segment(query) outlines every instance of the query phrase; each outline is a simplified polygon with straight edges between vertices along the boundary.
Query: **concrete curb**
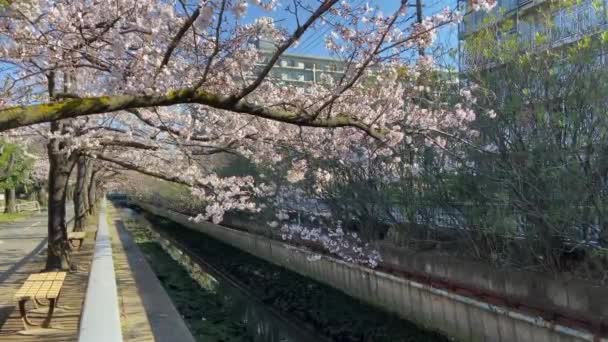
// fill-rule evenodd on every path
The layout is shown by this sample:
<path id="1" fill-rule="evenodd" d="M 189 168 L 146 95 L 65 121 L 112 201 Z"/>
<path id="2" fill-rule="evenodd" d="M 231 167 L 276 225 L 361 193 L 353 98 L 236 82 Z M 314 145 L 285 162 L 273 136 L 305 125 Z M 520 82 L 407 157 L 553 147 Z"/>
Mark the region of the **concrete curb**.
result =
<path id="1" fill-rule="evenodd" d="M 104 199 L 100 208 L 98 228 L 92 264 L 85 299 L 80 328 L 78 342 L 123 342 L 121 324 L 118 305 L 117 287 L 116 283 L 114 267 L 112 256 L 111 238 L 109 234 L 106 215 L 106 200 Z"/>

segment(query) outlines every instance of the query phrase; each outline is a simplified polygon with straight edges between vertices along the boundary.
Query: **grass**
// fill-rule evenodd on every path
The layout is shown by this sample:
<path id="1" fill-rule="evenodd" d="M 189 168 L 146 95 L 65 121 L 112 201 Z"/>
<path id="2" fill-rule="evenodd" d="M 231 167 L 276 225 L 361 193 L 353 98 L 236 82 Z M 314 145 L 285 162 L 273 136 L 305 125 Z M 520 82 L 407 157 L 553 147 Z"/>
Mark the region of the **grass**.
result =
<path id="1" fill-rule="evenodd" d="M 0 223 L 11 223 L 19 221 L 24 219 L 32 215 L 33 212 L 21 212 L 17 213 L 0 213 Z"/>

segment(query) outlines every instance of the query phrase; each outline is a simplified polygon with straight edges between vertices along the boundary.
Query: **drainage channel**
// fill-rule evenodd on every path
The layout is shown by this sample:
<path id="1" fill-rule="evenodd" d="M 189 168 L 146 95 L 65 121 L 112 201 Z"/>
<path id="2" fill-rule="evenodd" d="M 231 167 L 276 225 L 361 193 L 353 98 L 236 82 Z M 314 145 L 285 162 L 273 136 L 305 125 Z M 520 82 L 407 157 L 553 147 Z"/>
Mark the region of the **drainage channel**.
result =
<path id="1" fill-rule="evenodd" d="M 181 266 L 200 287 L 200 292 L 187 294 L 181 293 L 175 295 L 176 287 L 183 286 L 183 281 L 170 280 L 172 276 L 164 274 L 157 275 L 175 302 L 177 296 L 209 297 L 206 302 L 198 303 L 208 307 L 188 307 L 186 320 L 197 340 L 206 341 L 298 342 L 326 342 L 328 339 L 315 333 L 312 329 L 302 322 L 287 319 L 277 311 L 263 304 L 235 279 L 208 263 L 182 243 L 157 229 L 140 214 L 128 208 L 120 208 L 122 216 L 138 223 L 126 222 L 127 229 L 135 236 L 136 243 L 142 241 L 141 236 L 146 234 L 172 259 Z M 168 261 L 158 260 L 163 257 L 157 253 L 151 253 L 151 248 L 145 246 L 142 250 L 152 264 L 152 268 L 157 272 L 159 264 Z M 198 315 L 201 321 L 209 321 L 202 324 L 191 317 Z M 163 273 L 177 271 L 172 266 Z M 184 315 L 180 307 L 176 302 L 179 311 Z"/>
<path id="2" fill-rule="evenodd" d="M 236 289 L 254 303 L 251 308 L 262 309 L 268 316 L 260 323 L 248 328 L 257 331 L 264 327 L 273 333 L 274 337 L 234 339 L 230 341 L 301 341 L 388 342 L 441 342 L 454 340 L 436 332 L 428 330 L 393 314 L 353 298 L 338 290 L 249 254 L 215 239 L 203 233 L 189 229 L 169 220 L 142 210 L 137 216 L 144 217 L 158 235 L 170 239 L 181 246 L 179 250 L 186 250 L 177 256 L 191 254 L 196 262 L 217 280 Z M 255 312 L 254 317 L 241 315 L 240 320 L 247 321 L 253 319 L 259 320 L 265 315 Z M 200 339 L 206 341 L 213 341 L 213 339 Z"/>

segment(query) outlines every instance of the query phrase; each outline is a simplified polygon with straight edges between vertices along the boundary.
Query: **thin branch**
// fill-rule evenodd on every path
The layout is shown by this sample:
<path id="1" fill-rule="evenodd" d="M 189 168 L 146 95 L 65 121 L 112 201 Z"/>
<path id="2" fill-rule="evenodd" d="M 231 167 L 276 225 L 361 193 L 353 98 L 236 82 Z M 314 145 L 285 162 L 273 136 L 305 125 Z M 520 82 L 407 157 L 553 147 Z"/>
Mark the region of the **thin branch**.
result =
<path id="1" fill-rule="evenodd" d="M 193 24 L 195 20 L 199 17 L 200 13 L 200 8 L 197 8 L 192 14 L 184 23 L 180 29 L 170 43 L 165 53 L 162 61 L 157 71 L 156 70 L 155 79 L 159 75 L 162 70 L 168 63 L 174 51 L 177 47 L 183 37 L 189 29 Z"/>
<path id="2" fill-rule="evenodd" d="M 213 61 L 219 52 L 220 42 L 219 44 L 220 39 L 221 27 L 223 20 L 223 16 L 225 9 L 226 0 L 223 0 L 221 6 L 219 14 L 218 22 L 216 26 L 215 34 L 214 49 L 212 53 L 209 57 L 202 76 L 201 80 L 196 84 L 194 88 L 195 90 L 199 88 L 206 82 L 208 75 L 210 69 Z"/>
<path id="3" fill-rule="evenodd" d="M 189 183 L 177 176 L 171 176 L 167 174 L 150 170 L 134 164 L 132 163 L 123 161 L 119 159 L 115 158 L 102 154 L 96 155 L 90 155 L 90 157 L 108 162 L 119 166 L 129 170 L 135 171 L 139 173 L 143 174 L 168 181 L 189 186 L 193 186 Z"/>
<path id="4" fill-rule="evenodd" d="M 155 151 L 159 149 L 159 146 L 155 145 L 150 145 L 143 143 L 134 141 L 124 140 L 107 140 L 103 141 L 98 142 L 100 145 L 105 147 L 109 146 L 126 147 L 139 149 L 146 150 L 151 150 Z"/>

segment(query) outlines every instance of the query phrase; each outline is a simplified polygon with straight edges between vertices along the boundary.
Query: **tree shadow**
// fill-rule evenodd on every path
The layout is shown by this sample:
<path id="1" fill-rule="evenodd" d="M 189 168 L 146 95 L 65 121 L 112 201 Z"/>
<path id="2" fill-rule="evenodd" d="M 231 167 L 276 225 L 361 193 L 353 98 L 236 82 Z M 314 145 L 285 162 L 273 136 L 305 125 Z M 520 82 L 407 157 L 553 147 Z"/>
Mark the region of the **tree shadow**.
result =
<path id="1" fill-rule="evenodd" d="M 8 319 L 15 309 L 15 306 L 2 306 L 4 307 L 0 307 L 0 327 L 4 326 L 4 324 L 6 321 Z"/>
<path id="2" fill-rule="evenodd" d="M 42 250 L 46 245 L 48 238 L 44 238 L 34 249 L 19 261 L 12 266 L 0 275 L 0 283 L 3 283 L 13 274 L 20 268 L 28 262 Z"/>

